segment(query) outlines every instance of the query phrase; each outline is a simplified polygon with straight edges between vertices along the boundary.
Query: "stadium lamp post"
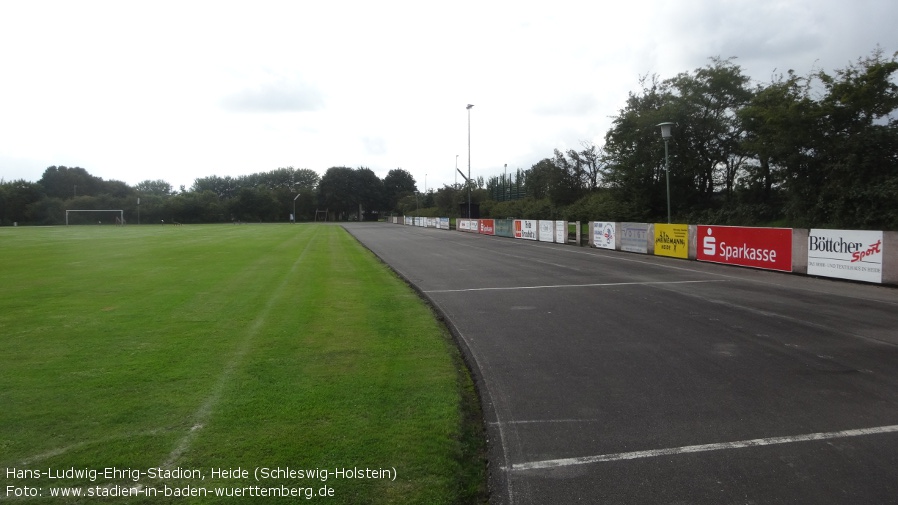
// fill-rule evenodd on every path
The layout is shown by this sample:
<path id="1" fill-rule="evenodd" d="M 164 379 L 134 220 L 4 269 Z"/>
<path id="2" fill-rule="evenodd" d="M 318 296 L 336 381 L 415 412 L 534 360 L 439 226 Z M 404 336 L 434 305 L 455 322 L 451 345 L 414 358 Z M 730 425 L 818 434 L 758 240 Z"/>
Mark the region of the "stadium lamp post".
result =
<path id="1" fill-rule="evenodd" d="M 666 183 L 668 224 L 672 223 L 671 222 L 670 188 L 669 177 L 669 164 L 668 147 L 669 139 L 672 137 L 671 128 L 675 123 L 671 122 L 664 122 L 656 125 L 661 128 L 661 132 L 665 148 L 665 163 Z"/>
<path id="2" fill-rule="evenodd" d="M 507 201 L 507 162 L 504 166 L 503 188 L 503 201 Z"/>
<path id="3" fill-rule="evenodd" d="M 293 224 L 295 224 L 296 220 L 296 201 L 300 195 L 301 194 L 297 193 L 293 200 Z"/>
<path id="4" fill-rule="evenodd" d="M 468 176 L 467 180 L 468 190 L 468 205 L 467 218 L 471 220 L 471 167 L 470 130 L 470 111 L 474 104 L 468 104 L 466 108 L 468 112 Z"/>

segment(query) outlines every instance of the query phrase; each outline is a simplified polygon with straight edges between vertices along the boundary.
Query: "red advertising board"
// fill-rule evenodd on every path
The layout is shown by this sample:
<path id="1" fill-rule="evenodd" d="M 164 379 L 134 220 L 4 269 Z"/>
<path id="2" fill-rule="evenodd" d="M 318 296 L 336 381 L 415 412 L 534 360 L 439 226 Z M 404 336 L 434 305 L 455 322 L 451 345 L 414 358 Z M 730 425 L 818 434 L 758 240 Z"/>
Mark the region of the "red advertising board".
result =
<path id="1" fill-rule="evenodd" d="M 479 233 L 487 235 L 495 235 L 495 223 L 494 219 L 481 219 L 479 227 Z"/>
<path id="2" fill-rule="evenodd" d="M 792 272 L 792 230 L 785 228 L 758 228 L 697 225 L 696 260 L 729 264 L 764 269 Z"/>

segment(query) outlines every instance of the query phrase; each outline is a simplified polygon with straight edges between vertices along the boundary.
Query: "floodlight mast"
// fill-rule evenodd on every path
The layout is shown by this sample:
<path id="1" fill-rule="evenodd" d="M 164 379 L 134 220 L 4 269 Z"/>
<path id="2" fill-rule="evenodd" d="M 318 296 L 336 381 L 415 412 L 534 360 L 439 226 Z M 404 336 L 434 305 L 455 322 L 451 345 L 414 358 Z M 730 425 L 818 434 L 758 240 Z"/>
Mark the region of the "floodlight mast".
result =
<path id="1" fill-rule="evenodd" d="M 466 180 L 468 184 L 468 205 L 467 218 L 471 219 L 471 175 L 471 145 L 470 138 L 471 140 L 470 117 L 470 111 L 474 104 L 468 104 L 466 108 L 468 112 L 468 176 Z"/>
<path id="2" fill-rule="evenodd" d="M 669 175 L 669 168 L 668 145 L 669 140 L 672 136 L 671 127 L 676 124 L 672 122 L 662 122 L 655 126 L 661 127 L 661 132 L 665 148 L 665 172 L 666 180 L 667 204 L 668 224 L 672 223 L 671 222 L 670 190 Z"/>

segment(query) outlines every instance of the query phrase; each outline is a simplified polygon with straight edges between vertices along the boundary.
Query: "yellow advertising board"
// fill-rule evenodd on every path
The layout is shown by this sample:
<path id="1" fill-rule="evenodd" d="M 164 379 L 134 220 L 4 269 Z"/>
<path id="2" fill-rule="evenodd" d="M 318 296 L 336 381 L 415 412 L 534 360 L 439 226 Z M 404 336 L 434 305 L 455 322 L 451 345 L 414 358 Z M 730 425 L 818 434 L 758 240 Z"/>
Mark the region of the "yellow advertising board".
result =
<path id="1" fill-rule="evenodd" d="M 688 259 L 688 250 L 689 246 L 688 233 L 688 225 L 684 224 L 664 224 L 656 223 L 654 226 L 654 254 L 656 255 L 673 257 L 677 258 Z"/>

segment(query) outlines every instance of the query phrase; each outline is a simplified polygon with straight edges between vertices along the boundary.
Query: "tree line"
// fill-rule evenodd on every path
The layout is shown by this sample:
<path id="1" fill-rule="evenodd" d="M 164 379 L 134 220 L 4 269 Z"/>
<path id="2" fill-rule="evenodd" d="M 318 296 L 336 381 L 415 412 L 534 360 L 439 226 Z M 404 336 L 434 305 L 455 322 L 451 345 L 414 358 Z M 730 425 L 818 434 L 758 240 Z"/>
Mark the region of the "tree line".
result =
<path id="1" fill-rule="evenodd" d="M 49 167 L 38 182 L 0 181 L 0 223 L 60 224 L 65 209 L 124 208 L 128 222 L 136 222 L 137 198 L 141 198 L 140 214 L 147 223 L 168 219 L 181 222 L 288 221 L 295 208 L 297 220 L 314 220 L 317 210 L 327 210 L 331 219 L 375 219 L 387 213 L 435 216 L 458 216 L 469 194 L 483 217 L 518 217 L 577 220 L 656 221 L 666 219 L 668 179 L 671 211 L 676 221 L 720 224 L 885 229 L 898 229 L 898 86 L 895 82 L 898 61 L 879 49 L 832 73 L 820 69 L 802 77 L 789 70 L 765 83 L 753 83 L 733 58 L 712 57 L 706 66 L 662 80 L 656 75 L 644 76 L 615 116 L 601 146 L 584 140 L 577 149 L 560 150 L 525 169 L 420 193 L 410 172 L 397 168 L 381 179 L 370 168 L 331 167 L 320 177 L 315 171 L 290 167 L 233 178 L 213 176 L 197 179 L 191 188 L 176 190 L 163 180 L 148 180 L 133 186 L 92 176 L 84 168 Z M 673 122 L 667 165 L 658 123 Z"/>

